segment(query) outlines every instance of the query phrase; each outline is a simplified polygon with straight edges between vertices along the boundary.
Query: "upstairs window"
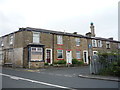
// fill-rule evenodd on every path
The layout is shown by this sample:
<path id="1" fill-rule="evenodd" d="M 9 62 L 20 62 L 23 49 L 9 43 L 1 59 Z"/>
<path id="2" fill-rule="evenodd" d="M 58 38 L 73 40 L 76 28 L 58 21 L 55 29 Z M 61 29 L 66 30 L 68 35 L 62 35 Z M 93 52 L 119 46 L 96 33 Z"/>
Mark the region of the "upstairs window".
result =
<path id="1" fill-rule="evenodd" d="M 106 48 L 109 49 L 110 49 L 110 42 L 106 42 Z"/>
<path id="2" fill-rule="evenodd" d="M 77 59 L 81 59 L 80 51 L 76 51 L 76 57 Z"/>
<path id="3" fill-rule="evenodd" d="M 98 47 L 102 47 L 102 41 L 100 40 L 98 40 Z"/>
<path id="4" fill-rule="evenodd" d="M 9 41 L 10 45 L 13 44 L 13 35 L 11 35 Z"/>
<path id="5" fill-rule="evenodd" d="M 76 46 L 80 46 L 80 38 L 75 38 L 76 44 Z"/>
<path id="6" fill-rule="evenodd" d="M 63 59 L 63 50 L 57 50 L 57 58 L 59 59 Z"/>
<path id="7" fill-rule="evenodd" d="M 118 43 L 118 47 L 120 50 L 120 43 Z"/>
<path id="8" fill-rule="evenodd" d="M 40 41 L 40 33 L 37 32 L 33 32 L 33 43 L 39 43 Z"/>
<path id="9" fill-rule="evenodd" d="M 3 41 L 1 38 L 0 42 L 0 46 L 4 46 Z"/>
<path id="10" fill-rule="evenodd" d="M 57 35 L 57 44 L 63 44 L 63 39 L 61 35 Z"/>
<path id="11" fill-rule="evenodd" d="M 97 44 L 96 40 L 92 40 L 92 45 L 93 47 L 97 47 Z"/>

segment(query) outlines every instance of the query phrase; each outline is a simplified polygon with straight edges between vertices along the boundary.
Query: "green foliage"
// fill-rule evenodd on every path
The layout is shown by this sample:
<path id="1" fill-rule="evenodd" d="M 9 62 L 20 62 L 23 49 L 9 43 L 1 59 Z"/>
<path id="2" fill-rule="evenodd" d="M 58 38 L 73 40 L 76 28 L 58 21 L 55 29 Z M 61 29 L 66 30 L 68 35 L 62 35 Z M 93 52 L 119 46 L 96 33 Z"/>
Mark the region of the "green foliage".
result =
<path id="1" fill-rule="evenodd" d="M 50 64 L 50 66 L 53 66 L 53 64 Z"/>
<path id="2" fill-rule="evenodd" d="M 82 61 L 78 61 L 78 65 L 83 65 L 85 63 Z"/>
<path id="3" fill-rule="evenodd" d="M 120 66 L 118 62 L 112 62 L 109 67 L 101 69 L 100 72 L 101 75 L 109 75 L 116 76 L 120 76 Z"/>
<path id="4" fill-rule="evenodd" d="M 99 73 L 102 75 L 109 75 L 116 76 L 120 76 L 119 73 L 120 75 L 120 54 L 117 52 L 113 52 L 109 53 L 100 53 L 98 54 L 99 58 L 99 62 L 103 65 L 101 66 L 104 66 L 102 69 L 101 68 Z"/>
<path id="5" fill-rule="evenodd" d="M 76 59 L 72 59 L 72 64 L 77 64 L 78 62 L 78 60 Z"/>
<path id="6" fill-rule="evenodd" d="M 82 61 L 80 61 L 76 59 L 72 59 L 72 64 L 84 65 L 83 64 L 85 63 Z"/>
<path id="7" fill-rule="evenodd" d="M 64 60 L 60 60 L 56 62 L 53 63 L 56 64 L 66 64 L 66 61 Z"/>
<path id="8" fill-rule="evenodd" d="M 48 65 L 48 63 L 44 63 L 44 65 Z"/>

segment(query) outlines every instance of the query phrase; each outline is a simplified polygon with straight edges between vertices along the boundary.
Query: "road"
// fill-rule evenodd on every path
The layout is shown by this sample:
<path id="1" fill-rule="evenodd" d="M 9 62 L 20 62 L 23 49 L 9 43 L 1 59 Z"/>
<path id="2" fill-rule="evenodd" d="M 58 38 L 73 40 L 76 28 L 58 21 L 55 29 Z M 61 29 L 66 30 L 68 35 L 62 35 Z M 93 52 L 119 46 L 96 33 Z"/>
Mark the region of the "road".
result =
<path id="1" fill-rule="evenodd" d="M 118 88 L 118 82 L 114 81 L 99 80 L 93 79 L 81 78 L 77 76 L 81 73 L 89 73 L 88 67 L 74 67 L 76 68 L 70 67 L 72 68 L 57 68 L 43 69 L 39 69 L 41 70 L 36 72 L 21 70 L 23 69 L 17 69 L 3 68 L 1 73 L 0 74 L 2 77 L 2 87 L 5 88 L 64 88 L 68 89 L 83 88 Z"/>

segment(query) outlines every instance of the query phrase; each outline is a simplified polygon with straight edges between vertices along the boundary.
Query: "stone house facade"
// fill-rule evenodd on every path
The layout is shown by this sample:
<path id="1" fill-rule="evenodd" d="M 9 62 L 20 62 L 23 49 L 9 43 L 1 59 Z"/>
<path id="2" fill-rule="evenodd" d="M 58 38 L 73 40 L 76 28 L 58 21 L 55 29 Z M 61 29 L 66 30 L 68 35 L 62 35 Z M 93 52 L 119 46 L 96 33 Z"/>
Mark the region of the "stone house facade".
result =
<path id="1" fill-rule="evenodd" d="M 86 36 L 75 33 L 71 33 L 55 31 L 48 30 L 44 29 L 30 28 L 31 27 L 23 28 L 19 28 L 19 30 L 15 32 L 8 34 L 4 36 L 0 37 L 0 46 L 1 44 L 0 51 L 0 59 L 2 60 L 2 64 L 5 65 L 10 64 L 14 67 L 35 68 L 39 68 L 44 66 L 44 63 L 54 64 L 56 62 L 60 60 L 64 60 L 68 63 L 66 64 L 72 64 L 72 59 L 75 58 L 79 60 L 82 60 L 85 64 L 89 64 L 89 59 L 88 57 L 93 55 L 100 51 L 105 51 L 120 50 L 119 46 L 120 42 L 110 39 L 101 38 L 95 37 L 93 24 L 91 24 L 91 32 L 93 33 L 87 33 Z M 91 53 L 92 51 L 92 55 Z"/>

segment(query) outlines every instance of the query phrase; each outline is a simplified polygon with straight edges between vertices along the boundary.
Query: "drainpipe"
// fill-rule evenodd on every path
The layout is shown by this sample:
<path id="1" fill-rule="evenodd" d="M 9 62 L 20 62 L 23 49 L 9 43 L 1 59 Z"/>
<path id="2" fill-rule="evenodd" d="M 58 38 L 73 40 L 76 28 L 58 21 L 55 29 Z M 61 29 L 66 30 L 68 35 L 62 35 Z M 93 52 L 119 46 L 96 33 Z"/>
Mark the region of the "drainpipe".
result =
<path id="1" fill-rule="evenodd" d="M 28 66 L 30 70 L 30 45 L 28 48 Z"/>
<path id="2" fill-rule="evenodd" d="M 54 33 L 53 36 L 53 46 L 52 46 L 53 48 L 52 53 L 53 60 L 52 64 L 54 61 Z"/>

